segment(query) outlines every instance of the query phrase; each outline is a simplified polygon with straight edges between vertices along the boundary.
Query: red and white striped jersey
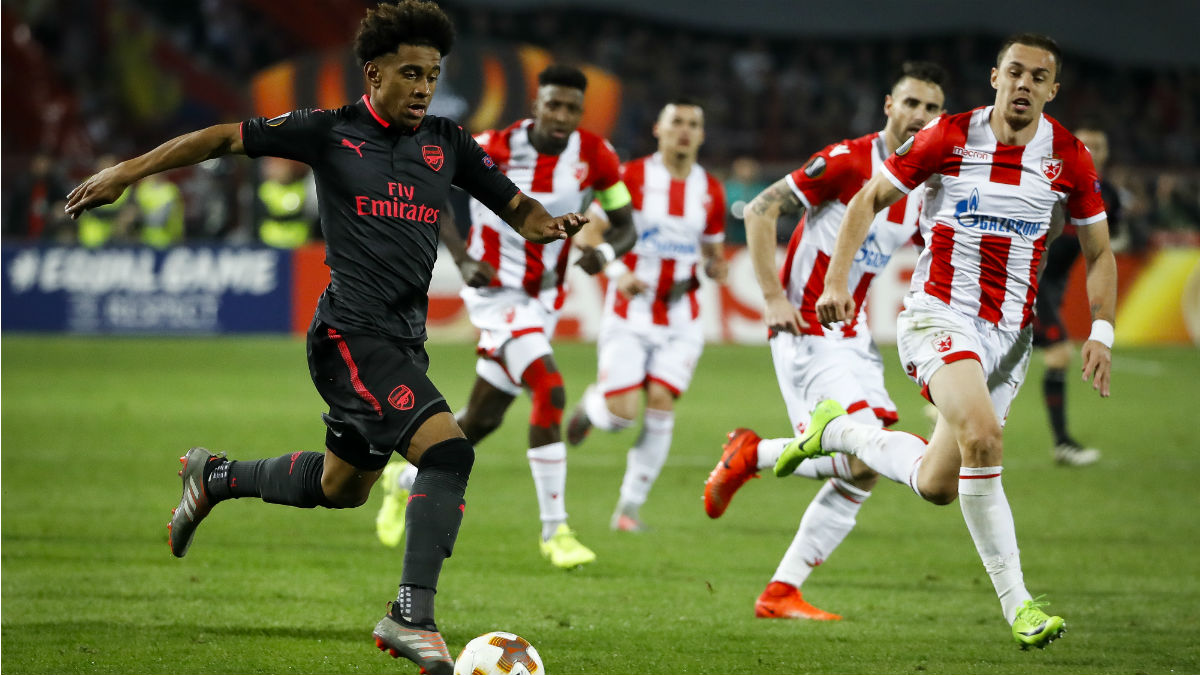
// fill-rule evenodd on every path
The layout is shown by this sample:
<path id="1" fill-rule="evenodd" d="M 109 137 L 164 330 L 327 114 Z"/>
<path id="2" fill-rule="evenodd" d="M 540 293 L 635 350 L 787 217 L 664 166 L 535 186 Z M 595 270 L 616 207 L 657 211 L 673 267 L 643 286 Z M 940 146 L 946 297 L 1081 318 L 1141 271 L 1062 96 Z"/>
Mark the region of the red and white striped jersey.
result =
<path id="1" fill-rule="evenodd" d="M 502 130 L 490 130 L 476 136 L 476 140 L 504 172 L 525 194 L 538 200 L 555 217 L 583 210 L 592 198 L 592 192 L 609 188 L 619 181 L 619 160 L 612 146 L 605 139 L 579 128 L 569 136 L 565 150 L 557 155 L 540 154 L 528 139 L 534 120 L 525 118 Z M 569 251 L 566 241 L 537 244 L 524 239 L 497 215 L 476 199 L 470 202 L 471 228 L 468 244 L 468 255 L 492 265 L 498 272 L 489 285 L 523 289 L 532 297 L 539 297 L 549 308 L 560 309 L 565 298 L 564 283 Z"/>
<path id="2" fill-rule="evenodd" d="M 849 286 L 856 305 L 855 318 L 826 328 L 820 324 L 815 309 L 816 302 L 824 290 L 824 280 L 846 209 L 850 200 L 883 165 L 888 153 L 883 134 L 878 132 L 828 146 L 811 157 L 804 167 L 789 174 L 785 179 L 806 209 L 790 240 L 780 278 L 789 299 L 798 309 L 809 326 L 802 331 L 806 334 L 850 338 L 870 335 L 858 325 L 866 322 L 865 300 L 870 283 L 887 264 L 895 250 L 910 241 L 917 232 L 921 203 L 920 195 L 907 196 L 875 217 L 850 269 Z"/>
<path id="3" fill-rule="evenodd" d="M 672 177 L 659 153 L 627 162 L 622 168 L 622 178 L 632 197 L 633 218 L 639 238 L 633 249 L 623 257 L 624 263 L 649 289 L 631 299 L 616 291 L 616 283 L 609 284 L 606 300 L 606 312 L 625 320 L 646 324 L 679 326 L 695 321 L 699 315 L 697 266 L 701 259 L 701 243 L 716 243 L 724 240 L 725 194 L 722 184 L 698 164 L 693 165 L 687 177 L 681 180 Z"/>
<path id="4" fill-rule="evenodd" d="M 1106 219 L 1098 176 L 1088 149 L 1052 117 L 1042 114 L 1034 137 L 1025 147 L 999 144 L 989 124 L 992 106 L 936 119 L 912 139 L 911 147 L 902 147 L 884 164 L 884 173 L 897 188 L 907 193 L 935 173 L 941 177 L 941 188 L 929 187 L 921 223 L 925 245 L 913 276 L 910 291 L 929 295 L 968 315 L 977 316 L 1005 330 L 1017 330 L 1032 322 L 1037 275 L 1055 205 L 1063 201 L 1071 224 L 1082 227 Z"/>

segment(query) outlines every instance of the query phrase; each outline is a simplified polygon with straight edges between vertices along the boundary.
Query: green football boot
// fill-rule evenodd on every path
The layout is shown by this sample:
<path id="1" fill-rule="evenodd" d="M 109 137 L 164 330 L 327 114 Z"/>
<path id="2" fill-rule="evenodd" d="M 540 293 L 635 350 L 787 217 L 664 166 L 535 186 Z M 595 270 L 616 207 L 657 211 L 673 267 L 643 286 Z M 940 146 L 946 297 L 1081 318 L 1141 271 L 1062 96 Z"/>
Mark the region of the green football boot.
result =
<path id="1" fill-rule="evenodd" d="M 832 419 L 847 414 L 843 406 L 833 399 L 825 399 L 818 403 L 812 412 L 810 420 L 803 434 L 787 444 L 774 467 L 774 472 L 777 477 L 790 476 L 804 459 L 831 454 L 833 452 L 822 449 L 821 438 L 826 426 Z"/>
<path id="2" fill-rule="evenodd" d="M 1062 617 L 1047 615 L 1041 608 L 1047 606 L 1048 602 L 1042 601 L 1038 598 L 1027 600 L 1018 611 L 1012 625 L 1012 634 L 1015 640 L 1023 650 L 1032 646 L 1041 649 L 1046 647 L 1049 643 L 1062 636 L 1065 631 L 1065 622 Z"/>

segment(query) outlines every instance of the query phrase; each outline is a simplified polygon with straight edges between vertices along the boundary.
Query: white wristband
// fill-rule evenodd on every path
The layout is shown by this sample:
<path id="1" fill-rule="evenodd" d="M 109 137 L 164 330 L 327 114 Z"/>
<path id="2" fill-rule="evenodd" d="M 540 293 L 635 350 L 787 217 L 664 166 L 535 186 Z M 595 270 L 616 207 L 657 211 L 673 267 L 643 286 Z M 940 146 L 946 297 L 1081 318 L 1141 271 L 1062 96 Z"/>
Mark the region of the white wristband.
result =
<path id="1" fill-rule="evenodd" d="M 616 280 L 622 277 L 625 273 L 629 272 L 629 268 L 619 259 L 608 264 L 605 268 L 604 272 L 607 278 L 611 280 Z"/>
<path id="2" fill-rule="evenodd" d="M 613 261 L 616 257 L 615 251 L 613 247 L 610 243 L 604 242 L 595 247 L 595 250 L 601 254 L 604 258 L 604 264 L 607 264 Z"/>
<path id="3" fill-rule="evenodd" d="M 1106 320 L 1093 320 L 1092 327 L 1088 340 L 1096 341 L 1111 349 L 1114 341 L 1114 328 L 1113 324 Z"/>

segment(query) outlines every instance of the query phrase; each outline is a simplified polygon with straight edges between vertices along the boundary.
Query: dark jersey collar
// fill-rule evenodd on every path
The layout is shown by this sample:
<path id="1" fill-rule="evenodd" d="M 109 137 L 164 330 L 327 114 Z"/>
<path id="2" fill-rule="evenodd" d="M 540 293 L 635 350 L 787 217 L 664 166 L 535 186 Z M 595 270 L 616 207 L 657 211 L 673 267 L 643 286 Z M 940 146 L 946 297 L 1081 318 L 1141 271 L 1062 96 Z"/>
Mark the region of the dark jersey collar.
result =
<path id="1" fill-rule="evenodd" d="M 379 126 L 380 128 L 390 132 L 408 135 L 414 134 L 420 129 L 420 123 L 414 127 L 406 127 L 401 125 L 390 123 L 381 117 L 371 104 L 370 100 L 368 95 L 364 94 L 361 99 L 360 102 L 367 112 Z"/>

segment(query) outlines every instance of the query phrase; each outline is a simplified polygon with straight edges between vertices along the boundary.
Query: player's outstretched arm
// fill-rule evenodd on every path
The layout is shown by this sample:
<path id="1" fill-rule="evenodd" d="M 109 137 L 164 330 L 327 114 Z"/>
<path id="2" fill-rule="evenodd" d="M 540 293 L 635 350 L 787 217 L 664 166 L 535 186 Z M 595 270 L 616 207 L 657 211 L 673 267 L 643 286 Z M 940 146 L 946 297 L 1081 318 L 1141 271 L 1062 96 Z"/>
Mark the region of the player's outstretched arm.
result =
<path id="1" fill-rule="evenodd" d="M 632 217 L 632 207 L 629 202 L 624 205 L 604 212 L 610 225 L 603 231 L 603 241 L 595 246 L 581 246 L 582 255 L 577 263 L 588 275 L 594 275 L 604 270 L 607 265 L 632 250 L 637 240 L 637 233 Z"/>
<path id="2" fill-rule="evenodd" d="M 856 253 L 865 239 L 875 214 L 904 197 L 905 193 L 898 189 L 882 173 L 878 173 L 850 200 L 844 215 L 825 278 L 825 287 L 815 306 L 820 323 L 826 325 L 839 321 L 845 321 L 853 318 L 854 302 L 848 287 L 850 269 Z"/>
<path id="3" fill-rule="evenodd" d="M 1092 333 L 1082 348 L 1082 376 L 1084 381 L 1091 380 L 1093 388 L 1103 397 L 1110 396 L 1111 372 L 1111 350 L 1116 303 L 1117 269 L 1109 238 L 1107 219 L 1076 228 L 1087 271 L 1086 285 L 1093 321 Z"/>
<path id="4" fill-rule="evenodd" d="M 196 164 L 205 160 L 233 153 L 244 154 L 239 122 L 213 126 L 177 137 L 140 156 L 125 161 L 108 168 L 90 177 L 68 194 L 65 212 L 76 219 L 83 210 L 114 202 L 129 185 L 146 176 L 175 168 Z"/>
<path id="5" fill-rule="evenodd" d="M 569 238 L 578 232 L 588 220 L 587 216 L 577 213 L 569 213 L 559 217 L 551 217 L 539 201 L 519 192 L 498 215 L 521 236 L 535 243 L 549 243 L 556 240 Z"/>
<path id="6" fill-rule="evenodd" d="M 784 178 L 780 179 L 757 195 L 745 208 L 744 219 L 748 248 L 757 280 L 764 297 L 764 321 L 772 333 L 785 332 L 797 334 L 807 326 L 799 311 L 787 298 L 775 267 L 776 241 L 776 222 L 783 216 L 798 219 L 803 211 L 803 206 Z"/>

